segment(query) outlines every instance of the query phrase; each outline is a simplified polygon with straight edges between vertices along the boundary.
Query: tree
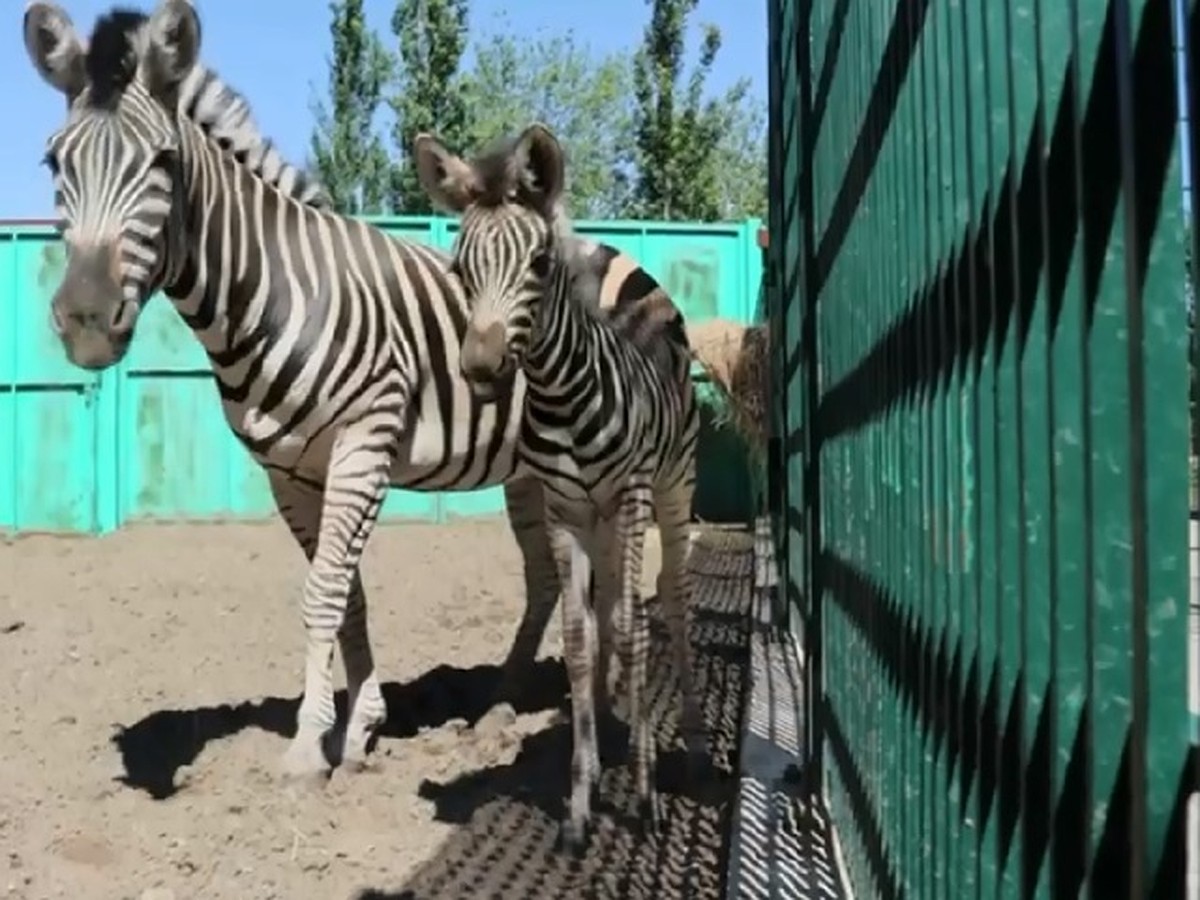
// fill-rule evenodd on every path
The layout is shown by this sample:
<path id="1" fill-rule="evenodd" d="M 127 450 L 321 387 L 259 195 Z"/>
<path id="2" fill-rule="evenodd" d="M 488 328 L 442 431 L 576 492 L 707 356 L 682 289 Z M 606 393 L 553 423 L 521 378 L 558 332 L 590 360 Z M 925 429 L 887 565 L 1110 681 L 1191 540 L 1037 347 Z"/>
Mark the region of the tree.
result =
<path id="1" fill-rule="evenodd" d="M 616 53 L 597 58 L 570 33 L 530 39 L 499 30 L 475 46 L 474 64 L 464 83 L 469 123 L 463 148 L 478 149 L 505 135 L 512 136 L 533 121 L 543 122 L 559 137 L 568 155 L 570 214 L 579 218 L 599 218 L 623 215 L 629 203 L 631 186 L 621 166 L 633 142 L 631 62 L 629 53 Z"/>
<path id="2" fill-rule="evenodd" d="M 383 88 L 390 76 L 391 60 L 376 34 L 367 28 L 363 11 L 363 0 L 331 0 L 330 5 L 333 54 L 328 63 L 330 104 L 314 100 L 313 111 L 316 124 L 311 141 L 312 164 L 337 209 L 346 214 L 382 213 L 388 191 L 390 166 L 386 151 L 374 127 L 375 114 L 381 102 Z"/>
<path id="3" fill-rule="evenodd" d="M 767 211 L 767 116 L 763 103 L 752 100 L 749 81 L 738 81 L 721 100 L 717 106 L 721 124 L 720 135 L 712 160 L 715 171 L 719 217 L 723 219 L 754 217 L 765 218 Z"/>
<path id="4" fill-rule="evenodd" d="M 468 0 L 398 0 L 392 19 L 392 30 L 398 41 L 399 75 L 390 104 L 395 115 L 393 138 L 396 162 L 392 170 L 391 203 L 393 212 L 419 214 L 432 212 L 431 205 L 409 162 L 413 139 L 421 131 L 432 131 L 450 146 L 460 147 L 467 133 L 468 119 L 459 69 L 467 41 Z"/>
<path id="5" fill-rule="evenodd" d="M 651 19 L 644 32 L 643 44 L 636 56 L 633 76 L 637 110 L 635 116 L 638 179 L 636 188 L 637 210 L 641 215 L 652 218 L 714 220 L 722 214 L 715 158 L 722 135 L 723 109 L 720 100 L 704 100 L 704 86 L 722 42 L 719 30 L 713 25 L 704 25 L 699 60 L 685 86 L 681 86 L 687 21 L 699 0 L 646 0 L 651 7 Z"/>

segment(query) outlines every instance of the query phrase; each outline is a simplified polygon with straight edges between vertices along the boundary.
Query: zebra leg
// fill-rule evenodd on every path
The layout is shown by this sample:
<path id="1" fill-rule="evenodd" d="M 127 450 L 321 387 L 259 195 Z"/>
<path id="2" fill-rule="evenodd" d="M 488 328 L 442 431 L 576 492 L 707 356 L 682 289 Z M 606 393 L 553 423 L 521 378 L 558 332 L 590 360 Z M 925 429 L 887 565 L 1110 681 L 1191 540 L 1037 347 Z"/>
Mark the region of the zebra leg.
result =
<path id="1" fill-rule="evenodd" d="M 570 686 L 573 740 L 570 772 L 571 786 L 568 815 L 563 823 L 563 845 L 566 850 L 578 853 L 585 848 L 591 815 L 591 793 L 599 777 L 597 741 L 593 692 L 593 645 L 596 640 L 594 618 L 588 598 L 591 579 L 591 561 L 580 536 L 565 528 L 555 528 L 556 553 L 565 590 L 562 605 L 564 658 Z"/>
<path id="2" fill-rule="evenodd" d="M 348 771 L 357 772 L 367 769 L 368 744 L 385 721 L 387 712 L 370 644 L 365 596 L 361 583 L 361 573 L 356 569 L 348 599 L 343 625 L 337 634 L 346 675 L 348 716 L 341 754 L 341 766 Z"/>
<path id="3" fill-rule="evenodd" d="M 591 598 L 596 625 L 596 639 L 592 647 L 594 684 L 593 693 L 598 722 L 602 722 L 613 713 L 609 674 L 614 640 L 613 618 L 621 598 L 621 550 L 618 540 L 619 520 L 614 516 L 606 520 L 597 521 L 592 552 L 594 560 Z"/>
<path id="4" fill-rule="evenodd" d="M 348 623 L 347 615 L 353 594 L 363 595 L 357 578 L 359 562 L 387 489 L 391 455 L 377 443 L 363 441 L 362 429 L 345 429 L 333 444 L 322 503 L 318 538 L 303 590 L 302 610 L 307 637 L 304 695 L 298 713 L 296 735 L 284 756 L 283 769 L 288 776 L 304 778 L 328 774 L 329 766 L 321 747 L 326 734 L 335 724 L 332 660 L 334 641 Z M 348 677 L 359 681 L 352 700 L 351 718 L 360 732 L 369 731 L 384 720 L 383 700 L 369 655 L 362 656 L 367 647 L 364 600 L 360 613 L 349 618 L 351 655 L 346 659 Z"/>
<path id="5" fill-rule="evenodd" d="M 694 482 L 691 477 L 682 477 L 665 489 L 655 489 L 655 505 L 660 528 L 662 549 L 662 567 L 657 580 L 657 591 L 668 629 L 680 682 L 683 706 L 680 727 L 687 751 L 689 774 L 695 775 L 702 771 L 708 759 L 707 741 L 702 709 L 696 689 L 688 629 L 691 595 L 691 578 L 688 566 L 690 516 Z"/>
<path id="6" fill-rule="evenodd" d="M 322 492 L 314 487 L 297 481 L 278 469 L 267 469 L 268 479 L 277 508 L 311 566 L 318 542 L 323 496 Z M 322 745 L 323 731 L 298 727 L 285 756 L 285 775 L 300 775 L 306 772 L 316 775 L 326 773 L 330 767 Z M 310 695 L 306 683 L 305 700 Z"/>
<path id="7" fill-rule="evenodd" d="M 369 642 L 365 598 L 360 576 L 356 570 L 348 597 L 346 616 L 338 635 L 347 678 L 348 705 L 350 712 L 342 755 L 342 764 L 352 769 L 364 766 L 366 746 L 371 735 L 384 721 L 386 712 Z M 295 539 L 311 564 L 317 544 L 323 499 L 322 492 L 277 470 L 269 470 L 268 477 L 277 506 Z"/>
<path id="8" fill-rule="evenodd" d="M 655 784 L 655 765 L 656 749 L 647 694 L 650 647 L 650 631 L 647 602 L 640 589 L 645 534 L 650 514 L 648 491 L 638 488 L 627 490 L 621 506 L 618 541 L 620 546 L 620 590 L 622 607 L 628 609 L 630 619 L 619 642 L 620 651 L 629 693 L 630 757 L 632 761 L 634 781 L 639 803 L 639 820 L 649 833 L 656 834 L 662 824 Z"/>
<path id="9" fill-rule="evenodd" d="M 508 517 L 523 559 L 526 597 L 523 615 L 513 642 L 503 665 L 500 683 L 495 695 L 497 702 L 514 702 L 516 697 L 528 683 L 542 639 L 559 596 L 559 574 L 547 526 L 542 485 L 536 478 L 527 478 L 505 483 L 504 490 Z"/>
<path id="10" fill-rule="evenodd" d="M 592 645 L 593 691 L 598 737 L 597 750 L 606 758 L 619 753 L 620 739 L 620 725 L 615 713 L 610 673 L 615 641 L 614 617 L 618 609 L 624 618 L 627 606 L 623 583 L 624 548 L 620 540 L 620 509 L 619 505 L 614 514 L 596 522 L 590 557 L 594 560 L 591 598 L 596 622 L 595 632 L 596 638 Z M 599 778 L 601 757 L 596 758 L 594 771 Z"/>

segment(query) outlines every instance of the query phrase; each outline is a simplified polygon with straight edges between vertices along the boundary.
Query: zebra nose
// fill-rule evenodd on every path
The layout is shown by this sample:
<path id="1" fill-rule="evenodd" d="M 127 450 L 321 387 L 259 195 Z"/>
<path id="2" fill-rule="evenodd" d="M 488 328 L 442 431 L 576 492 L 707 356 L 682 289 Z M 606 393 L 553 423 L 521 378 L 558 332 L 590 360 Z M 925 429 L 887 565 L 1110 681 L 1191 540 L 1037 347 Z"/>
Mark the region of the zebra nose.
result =
<path id="1" fill-rule="evenodd" d="M 506 331 L 503 322 L 493 322 L 482 328 L 470 326 L 465 334 L 460 360 L 460 365 L 463 375 L 472 380 L 491 380 L 502 374 L 506 353 Z"/>

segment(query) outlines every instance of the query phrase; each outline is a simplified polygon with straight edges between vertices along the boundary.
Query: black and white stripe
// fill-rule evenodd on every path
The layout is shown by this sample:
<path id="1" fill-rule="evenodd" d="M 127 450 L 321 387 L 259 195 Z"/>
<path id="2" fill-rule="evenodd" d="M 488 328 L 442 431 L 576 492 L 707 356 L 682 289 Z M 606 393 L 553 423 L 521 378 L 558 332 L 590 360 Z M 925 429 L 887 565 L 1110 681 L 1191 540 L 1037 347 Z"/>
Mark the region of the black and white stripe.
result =
<path id="1" fill-rule="evenodd" d="M 527 380 L 527 406 L 520 433 L 519 461 L 541 481 L 564 584 L 564 648 L 572 694 L 574 737 L 570 814 L 565 833 L 569 844 L 582 842 L 590 815 L 590 790 L 599 777 L 594 700 L 605 699 L 608 621 L 614 607 L 634 617 L 619 643 L 630 689 L 631 738 L 637 788 L 648 813 L 653 813 L 653 745 L 642 691 L 648 669 L 649 637 L 645 608 L 638 592 L 643 542 L 652 503 L 661 531 L 663 562 L 657 585 L 682 681 L 684 708 L 682 728 L 693 763 L 706 756 L 704 726 L 692 675 L 685 620 L 690 587 L 687 560 L 699 416 L 689 371 L 692 357 L 682 316 L 661 290 L 616 307 L 611 315 L 598 315 L 581 244 L 570 232 L 562 210 L 563 160 L 557 140 L 542 126 L 533 126 L 501 150 L 467 162 L 449 152 L 433 136 L 419 136 L 414 149 L 425 188 L 438 205 L 462 214 L 453 263 L 467 290 L 472 316 L 464 347 L 472 380 L 494 383 L 523 372 Z M 581 594 L 588 565 L 594 568 L 595 607 Z"/>
<path id="2" fill-rule="evenodd" d="M 544 520 L 541 489 L 536 479 L 515 479 L 524 380 L 496 402 L 479 401 L 459 373 L 459 353 L 467 326 L 468 306 L 444 252 L 390 237 L 367 223 L 334 214 L 318 185 L 285 161 L 255 127 L 244 99 L 197 62 L 199 27 L 195 11 L 183 0 L 163 0 L 150 17 L 119 13 L 100 18 L 86 46 L 57 5 L 33 3 L 25 19 L 26 45 L 40 73 L 68 97 L 68 120 L 47 147 L 70 262 L 53 308 L 67 354 L 82 365 L 109 366 L 124 354 L 140 308 L 155 290 L 166 292 L 211 358 L 225 414 L 232 430 L 267 471 L 281 513 L 310 560 L 302 605 L 309 646 L 298 730 L 285 758 L 289 772 L 302 775 L 328 771 L 321 738 L 334 723 L 331 651 L 336 637 L 345 662 L 351 705 L 342 760 L 360 765 L 385 712 L 370 648 L 358 563 L 389 484 L 419 490 L 463 490 L 504 483 L 509 516 L 525 562 L 527 606 L 505 668 L 506 686 L 532 662 L 559 589 Z M 591 276 L 613 296 L 610 273 L 625 281 L 630 270 L 606 251 L 592 255 Z M 120 282 L 119 299 L 105 299 L 95 286 L 109 276 Z"/>

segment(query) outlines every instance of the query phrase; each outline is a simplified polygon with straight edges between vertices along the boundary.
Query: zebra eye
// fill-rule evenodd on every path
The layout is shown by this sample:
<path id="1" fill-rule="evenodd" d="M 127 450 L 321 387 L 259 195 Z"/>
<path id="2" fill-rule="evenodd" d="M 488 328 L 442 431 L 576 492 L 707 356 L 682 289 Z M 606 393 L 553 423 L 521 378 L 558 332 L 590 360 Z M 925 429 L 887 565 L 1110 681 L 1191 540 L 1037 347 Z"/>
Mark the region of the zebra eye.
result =
<path id="1" fill-rule="evenodd" d="M 531 264 L 531 268 L 535 276 L 540 279 L 545 279 L 549 272 L 551 263 L 551 258 L 549 253 L 545 251 L 540 251 L 534 255 Z"/>
<path id="2" fill-rule="evenodd" d="M 42 164 L 47 167 L 53 177 L 58 177 L 60 171 L 57 159 L 53 152 L 48 152 L 43 156 Z"/>

